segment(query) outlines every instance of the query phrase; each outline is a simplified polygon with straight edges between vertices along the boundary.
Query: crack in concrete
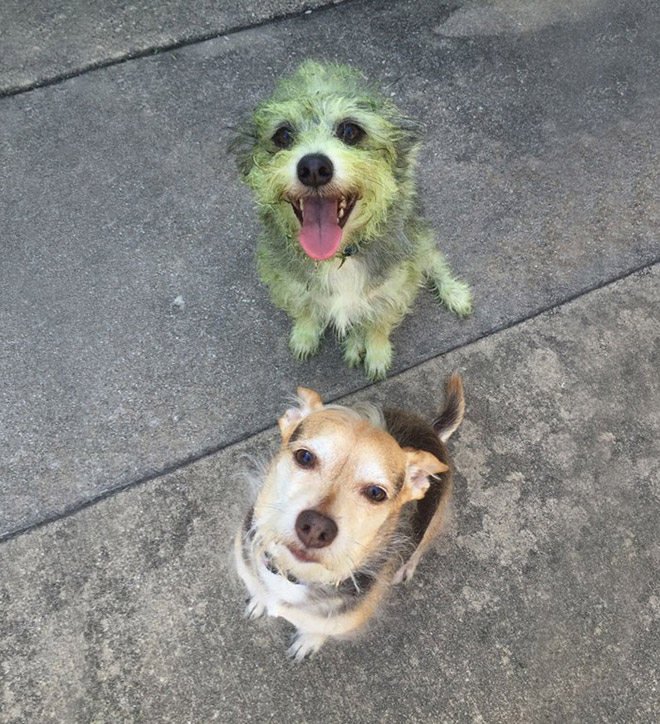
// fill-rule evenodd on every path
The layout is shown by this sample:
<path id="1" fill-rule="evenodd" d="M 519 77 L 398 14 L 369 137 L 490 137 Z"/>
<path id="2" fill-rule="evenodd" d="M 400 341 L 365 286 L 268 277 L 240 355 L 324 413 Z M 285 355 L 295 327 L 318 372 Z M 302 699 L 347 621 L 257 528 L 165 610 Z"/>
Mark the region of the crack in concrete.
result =
<path id="1" fill-rule="evenodd" d="M 18 537 L 60 520 L 70 517 L 100 502 L 159 478 L 184 469 L 191 465 L 274 428 L 274 425 L 268 425 L 245 433 L 230 441 L 205 448 L 200 451 L 133 480 L 129 480 L 88 499 L 73 505 L 59 514 L 49 516 L 28 525 L 0 535 L 0 544 L 8 542 Z M 550 305 L 518 319 L 513 320 L 471 340 L 446 349 L 441 353 L 430 356 L 399 370 L 387 379 L 393 379 L 434 359 L 467 347 L 525 323 L 551 311 L 562 308 L 580 298 L 628 278 L 640 274 L 660 264 L 660 255 L 653 260 L 613 278 L 608 279 L 567 297 L 559 303 Z M 334 403 L 359 391 L 367 389 L 379 383 L 368 383 L 349 390 L 337 397 L 327 400 L 326 404 Z"/>
<path id="2" fill-rule="evenodd" d="M 246 31 L 280 23 L 294 18 L 303 16 L 311 12 L 318 13 L 349 4 L 354 4 L 358 2 L 369 2 L 369 0 L 338 0 L 319 7 L 295 11 L 278 15 L 249 24 L 240 24 L 223 31 L 196 35 L 173 42 L 160 45 L 154 45 L 147 48 L 127 53 L 119 57 L 87 64 L 76 70 L 59 74 L 54 76 L 23 85 L 10 87 L 0 91 L 0 99 L 17 96 L 41 88 L 53 86 L 68 80 L 85 75 L 91 72 L 147 57 L 166 53 L 212 40 L 235 35 Z"/>

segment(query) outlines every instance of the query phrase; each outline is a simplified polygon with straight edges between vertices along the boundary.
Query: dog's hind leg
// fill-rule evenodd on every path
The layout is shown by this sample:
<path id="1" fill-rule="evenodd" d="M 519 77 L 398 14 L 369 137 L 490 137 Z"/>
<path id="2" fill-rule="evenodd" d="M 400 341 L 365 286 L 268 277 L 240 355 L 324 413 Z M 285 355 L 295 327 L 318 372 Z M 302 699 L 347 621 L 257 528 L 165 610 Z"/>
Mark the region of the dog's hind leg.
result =
<path id="1" fill-rule="evenodd" d="M 438 488 L 433 491 L 435 495 L 427 494 L 418 504 L 418 511 L 421 503 L 426 502 L 427 509 L 420 510 L 421 515 L 432 513 L 424 531 L 422 538 L 417 548 L 405 564 L 400 567 L 393 579 L 392 584 L 405 583 L 412 579 L 422 556 L 441 531 L 445 517 L 445 513 L 452 489 L 452 480 L 450 475 L 440 484 L 435 481 L 433 485 Z"/>
<path id="2" fill-rule="evenodd" d="M 424 272 L 433 290 L 441 301 L 445 304 L 448 309 L 460 316 L 466 316 L 472 312 L 472 296 L 469 286 L 465 283 L 458 280 L 453 276 L 443 255 L 437 249 L 432 249 L 429 254 L 429 262 Z"/>
<path id="3" fill-rule="evenodd" d="M 453 486 L 453 476 L 450 468 L 441 477 L 433 476 L 429 478 L 430 486 L 425 496 L 417 502 L 417 507 L 413 520 L 413 540 L 417 542 L 417 546 L 410 559 L 397 571 L 392 583 L 407 582 L 412 578 L 423 554 L 440 533 L 444 523 L 446 510 Z M 462 382 L 459 374 L 453 374 L 448 380 L 446 386 L 445 402 L 441 412 L 432 423 L 433 432 L 438 436 L 441 446 L 439 459 L 444 463 L 448 462 L 445 449 L 442 443 L 446 442 L 461 424 L 464 415 L 465 405 Z"/>

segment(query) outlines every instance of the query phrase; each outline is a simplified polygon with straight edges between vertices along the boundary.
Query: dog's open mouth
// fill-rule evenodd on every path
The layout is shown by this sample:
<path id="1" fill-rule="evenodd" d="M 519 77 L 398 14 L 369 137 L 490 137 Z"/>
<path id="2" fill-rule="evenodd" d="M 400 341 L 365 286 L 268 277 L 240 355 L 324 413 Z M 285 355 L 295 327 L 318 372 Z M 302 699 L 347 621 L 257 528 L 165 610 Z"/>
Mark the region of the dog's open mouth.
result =
<path id="1" fill-rule="evenodd" d="M 337 198 L 309 197 L 302 197 L 298 199 L 288 199 L 300 223 L 299 241 L 304 251 L 313 259 L 320 261 L 329 259 L 336 254 L 341 245 L 344 227 L 357 201 L 357 197 L 344 196 Z"/>

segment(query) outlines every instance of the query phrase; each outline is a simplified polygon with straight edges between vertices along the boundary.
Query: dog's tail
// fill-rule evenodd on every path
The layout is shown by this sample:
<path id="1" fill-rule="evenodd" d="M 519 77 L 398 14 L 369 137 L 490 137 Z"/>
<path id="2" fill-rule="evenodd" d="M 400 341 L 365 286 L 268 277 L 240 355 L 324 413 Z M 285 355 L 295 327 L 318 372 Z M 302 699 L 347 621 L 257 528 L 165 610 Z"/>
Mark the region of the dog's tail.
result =
<path id="1" fill-rule="evenodd" d="M 462 382 L 461 377 L 455 372 L 448 380 L 446 384 L 445 403 L 443 410 L 432 422 L 432 427 L 442 442 L 446 442 L 461 424 L 464 414 L 465 406 Z"/>

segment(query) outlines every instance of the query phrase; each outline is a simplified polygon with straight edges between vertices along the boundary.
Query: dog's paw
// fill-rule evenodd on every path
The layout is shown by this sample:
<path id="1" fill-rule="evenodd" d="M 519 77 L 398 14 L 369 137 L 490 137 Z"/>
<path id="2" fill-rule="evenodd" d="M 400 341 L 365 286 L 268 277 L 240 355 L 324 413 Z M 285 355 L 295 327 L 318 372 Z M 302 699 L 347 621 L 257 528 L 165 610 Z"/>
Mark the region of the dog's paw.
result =
<path id="1" fill-rule="evenodd" d="M 266 607 L 260 600 L 253 596 L 252 596 L 247 599 L 244 613 L 247 618 L 251 620 L 257 619 L 264 615 L 266 611 Z"/>
<path id="2" fill-rule="evenodd" d="M 320 344 L 322 330 L 314 323 L 308 320 L 300 319 L 295 322 L 290 335 L 289 346 L 294 356 L 300 361 L 304 361 L 317 352 Z"/>
<path id="3" fill-rule="evenodd" d="M 372 340 L 367 342 L 364 360 L 365 373 L 370 380 L 375 381 L 385 378 L 392 361 L 392 346 L 388 338 L 380 338 L 377 342 Z"/>
<path id="4" fill-rule="evenodd" d="M 362 336 L 352 332 L 347 338 L 344 344 L 344 359 L 350 367 L 357 367 L 362 364 L 365 352 L 365 344 Z"/>
<path id="5" fill-rule="evenodd" d="M 321 647 L 328 637 L 321 634 L 297 633 L 294 638 L 292 643 L 287 651 L 288 658 L 300 663 L 306 658 L 313 656 Z"/>
<path id="6" fill-rule="evenodd" d="M 408 583 L 413 577 L 417 566 L 417 562 L 408 561 L 407 563 L 400 567 L 392 580 L 392 582 L 394 585 L 402 583 Z"/>
<path id="7" fill-rule="evenodd" d="M 451 278 L 443 280 L 441 284 L 437 286 L 437 292 L 440 299 L 446 306 L 451 311 L 462 317 L 469 315 L 472 311 L 472 295 L 469 286 L 465 283 Z"/>

